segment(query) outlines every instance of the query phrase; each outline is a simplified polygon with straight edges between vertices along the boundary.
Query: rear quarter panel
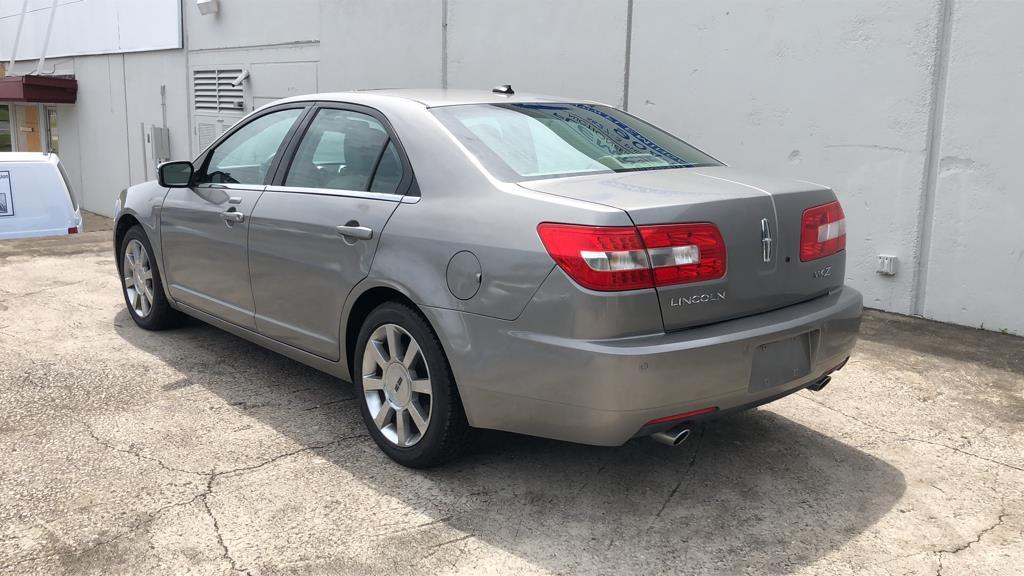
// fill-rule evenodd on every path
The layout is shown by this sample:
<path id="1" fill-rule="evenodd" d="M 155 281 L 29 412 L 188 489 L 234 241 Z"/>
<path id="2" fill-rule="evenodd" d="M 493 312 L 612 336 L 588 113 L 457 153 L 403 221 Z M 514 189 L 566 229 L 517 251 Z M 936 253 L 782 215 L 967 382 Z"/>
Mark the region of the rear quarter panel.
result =
<path id="1" fill-rule="evenodd" d="M 420 193 L 420 198 L 408 198 L 396 209 L 382 235 L 368 285 L 378 282 L 401 285 L 413 301 L 420 305 L 453 309 L 509 320 L 517 318 L 555 264 L 543 247 L 536 230 L 538 223 L 547 221 L 602 225 L 631 225 L 628 216 L 621 210 L 522 189 L 517 185 L 498 182 L 483 172 L 422 105 L 400 103 L 409 109 L 386 112 L 410 159 Z M 448 268 L 453 255 L 463 251 L 472 252 L 480 263 L 480 285 L 476 294 L 466 299 L 457 298 L 448 288 Z"/>

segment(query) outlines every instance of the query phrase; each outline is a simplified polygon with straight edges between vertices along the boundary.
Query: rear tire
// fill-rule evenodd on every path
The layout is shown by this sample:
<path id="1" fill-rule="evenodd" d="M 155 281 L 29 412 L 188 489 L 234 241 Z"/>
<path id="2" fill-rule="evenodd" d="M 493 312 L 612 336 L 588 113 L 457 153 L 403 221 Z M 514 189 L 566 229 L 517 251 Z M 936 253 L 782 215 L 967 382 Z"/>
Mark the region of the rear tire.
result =
<path id="1" fill-rule="evenodd" d="M 171 307 L 164 293 L 159 267 L 149 240 L 141 227 L 137 225 L 129 229 L 122 240 L 118 250 L 118 258 L 122 289 L 128 311 L 135 323 L 140 327 L 147 330 L 161 330 L 179 326 L 184 318 L 183 314 Z"/>
<path id="2" fill-rule="evenodd" d="M 426 468 L 449 461 L 459 456 L 471 446 L 474 434 L 467 420 L 449 363 L 437 336 L 421 315 L 407 305 L 395 302 L 387 302 L 374 309 L 367 317 L 360 330 L 353 360 L 352 373 L 361 412 L 368 431 L 382 451 L 399 464 L 412 468 Z"/>

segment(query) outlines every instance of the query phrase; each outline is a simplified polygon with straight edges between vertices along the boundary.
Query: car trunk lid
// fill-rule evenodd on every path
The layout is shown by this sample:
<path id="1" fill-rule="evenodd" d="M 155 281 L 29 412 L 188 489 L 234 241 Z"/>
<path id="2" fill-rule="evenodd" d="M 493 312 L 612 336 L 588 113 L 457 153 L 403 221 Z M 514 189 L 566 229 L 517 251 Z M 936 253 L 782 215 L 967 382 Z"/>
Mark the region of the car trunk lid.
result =
<path id="1" fill-rule="evenodd" d="M 844 252 L 809 262 L 800 262 L 801 215 L 805 209 L 834 201 L 832 190 L 812 183 L 767 177 L 724 166 L 641 171 L 521 182 L 521 186 L 533 190 L 614 207 L 626 211 L 637 226 L 660 224 L 710 222 L 718 227 L 726 244 L 727 260 L 725 277 L 715 280 L 657 287 L 665 329 L 669 331 L 721 321 L 774 309 L 810 299 L 841 285 L 844 277 Z"/>

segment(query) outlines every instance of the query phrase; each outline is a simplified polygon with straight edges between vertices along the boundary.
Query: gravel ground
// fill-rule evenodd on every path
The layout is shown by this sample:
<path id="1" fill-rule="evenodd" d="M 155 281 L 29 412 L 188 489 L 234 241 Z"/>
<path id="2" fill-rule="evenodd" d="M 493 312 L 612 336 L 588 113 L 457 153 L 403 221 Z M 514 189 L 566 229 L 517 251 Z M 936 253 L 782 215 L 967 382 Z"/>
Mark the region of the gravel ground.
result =
<path id="1" fill-rule="evenodd" d="M 488 432 L 473 454 L 453 465 L 428 471 L 409 471 L 388 461 L 365 434 L 350 386 L 201 323 L 161 334 L 136 329 L 123 307 L 107 230 L 67 238 L 0 242 L 0 571 L 6 574 L 500 574 L 1024 574 L 1024 339 L 869 311 L 857 351 L 848 365 L 822 393 L 801 392 L 768 406 L 709 424 L 676 450 L 641 439 L 612 450 Z"/>

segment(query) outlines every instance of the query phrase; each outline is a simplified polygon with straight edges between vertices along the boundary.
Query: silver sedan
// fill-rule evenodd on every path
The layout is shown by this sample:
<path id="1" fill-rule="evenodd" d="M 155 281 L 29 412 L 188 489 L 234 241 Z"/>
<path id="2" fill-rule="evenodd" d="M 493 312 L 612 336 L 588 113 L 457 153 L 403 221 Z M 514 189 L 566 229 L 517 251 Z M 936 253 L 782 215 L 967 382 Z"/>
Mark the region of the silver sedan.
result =
<path id="1" fill-rule="evenodd" d="M 846 234 L 844 213 L 832 189 L 813 184 L 764 176 L 733 168 L 628 113 L 598 103 L 516 94 L 504 86 L 494 91 L 371 91 L 294 97 L 263 107 L 241 120 L 194 160 L 161 165 L 158 180 L 129 188 L 117 199 L 115 245 L 127 308 L 138 326 L 164 330 L 190 315 L 355 384 L 366 426 L 381 449 L 401 464 L 420 468 L 448 460 L 467 448 L 475 429 L 490 428 L 596 445 L 617 445 L 645 435 L 674 446 L 687 438 L 691 423 L 765 403 L 804 388 L 821 389 L 848 358 L 860 328 L 861 294 L 843 284 Z"/>

